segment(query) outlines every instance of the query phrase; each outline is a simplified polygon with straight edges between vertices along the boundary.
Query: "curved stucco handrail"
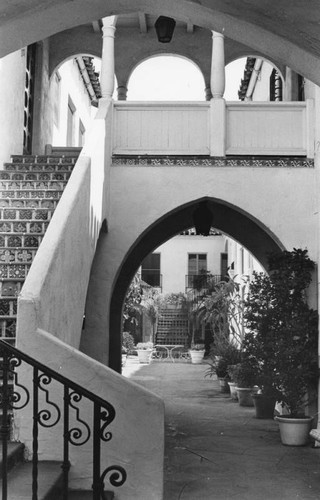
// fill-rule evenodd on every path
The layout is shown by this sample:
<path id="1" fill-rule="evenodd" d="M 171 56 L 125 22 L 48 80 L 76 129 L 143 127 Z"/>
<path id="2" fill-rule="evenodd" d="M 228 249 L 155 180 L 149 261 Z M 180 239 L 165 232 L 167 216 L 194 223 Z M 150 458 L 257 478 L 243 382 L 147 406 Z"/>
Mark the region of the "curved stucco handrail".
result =
<path id="1" fill-rule="evenodd" d="M 101 450 L 101 468 L 112 465 L 121 465 L 127 473 L 127 480 L 120 489 L 121 499 L 128 500 L 135 498 L 142 500 L 161 500 L 163 493 L 164 416 L 164 405 L 162 399 L 146 389 L 123 377 L 107 367 L 57 339 L 43 330 L 37 329 L 32 337 L 37 349 L 36 353 L 40 360 L 46 359 L 47 366 L 94 393 L 102 399 L 112 404 L 116 413 L 115 419 L 107 429 L 112 433 L 112 438 Z M 70 488 L 81 490 L 90 490 L 92 482 L 92 441 L 90 440 L 84 446 L 70 447 L 70 460 L 72 465 L 70 473 Z M 52 460 L 61 461 L 62 451 L 62 440 L 52 432 L 46 433 L 39 433 L 38 452 L 42 460 Z M 26 445 L 27 449 L 32 450 L 32 440 L 30 423 L 32 419 L 32 404 L 16 413 L 20 420 L 20 426 L 16 430 L 19 439 Z M 90 424 L 92 417 L 91 409 L 86 405 L 79 404 L 81 419 Z M 50 384 L 50 399 L 58 402 L 61 397 L 61 387 Z M 28 365 L 24 364 L 19 369 L 19 380 L 32 380 Z"/>
<path id="2" fill-rule="evenodd" d="M 106 101 L 101 103 L 91 135 L 78 160 L 31 267 L 18 301 L 17 345 L 19 349 L 95 393 L 115 406 L 118 417 L 112 425 L 115 438 L 103 453 L 104 464 L 117 463 L 126 469 L 129 478 L 121 489 L 121 497 L 125 500 L 136 498 L 143 500 L 161 500 L 163 488 L 164 418 L 163 401 L 141 387 L 134 384 L 78 350 L 79 346 L 84 309 L 92 262 L 100 229 L 104 221 L 108 216 L 109 177 L 111 142 L 112 101 Z M 92 464 L 86 447 L 76 450 L 72 459 L 71 482 L 77 488 L 90 489 Z M 59 460 L 57 444 L 59 440 L 55 432 L 51 432 L 39 444 L 42 460 Z M 19 420 L 14 422 L 20 439 L 29 447 L 30 442 L 30 414 L 28 408 L 19 412 Z M 27 381 L 27 375 L 22 368 L 18 375 Z"/>

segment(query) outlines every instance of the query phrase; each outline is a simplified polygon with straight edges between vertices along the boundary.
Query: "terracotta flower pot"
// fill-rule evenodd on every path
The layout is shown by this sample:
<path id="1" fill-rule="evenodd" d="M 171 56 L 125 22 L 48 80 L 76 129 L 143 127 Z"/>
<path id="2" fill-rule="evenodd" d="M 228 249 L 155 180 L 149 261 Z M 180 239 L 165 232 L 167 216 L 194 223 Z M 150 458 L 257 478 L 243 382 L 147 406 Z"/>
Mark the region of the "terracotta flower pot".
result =
<path id="1" fill-rule="evenodd" d="M 137 349 L 139 363 L 150 363 L 151 355 L 151 354 L 153 350 L 151 349 Z"/>
<path id="2" fill-rule="evenodd" d="M 256 418 L 263 419 L 270 419 L 274 418 L 274 411 L 276 400 L 275 398 L 269 397 L 263 394 L 255 393 L 257 394 L 252 394 L 252 397 L 254 405 L 256 412 Z"/>
<path id="3" fill-rule="evenodd" d="M 228 384 L 228 381 L 224 378 L 218 378 L 220 387 L 220 392 L 224 393 L 228 393 L 230 392 L 230 388 Z"/>
<path id="4" fill-rule="evenodd" d="M 198 364 L 202 363 L 205 351 L 203 350 L 191 350 L 189 351 L 191 358 L 191 363 L 194 364 Z"/>
<path id="5" fill-rule="evenodd" d="M 235 400 L 236 402 L 238 399 L 236 384 L 235 382 L 228 382 L 228 386 L 229 385 L 231 399 Z"/>
<path id="6" fill-rule="evenodd" d="M 274 420 L 277 420 L 279 424 L 280 434 L 282 444 L 289 446 L 304 446 L 308 444 L 309 438 L 309 434 L 313 417 L 294 418 L 287 416 L 276 416 Z"/>

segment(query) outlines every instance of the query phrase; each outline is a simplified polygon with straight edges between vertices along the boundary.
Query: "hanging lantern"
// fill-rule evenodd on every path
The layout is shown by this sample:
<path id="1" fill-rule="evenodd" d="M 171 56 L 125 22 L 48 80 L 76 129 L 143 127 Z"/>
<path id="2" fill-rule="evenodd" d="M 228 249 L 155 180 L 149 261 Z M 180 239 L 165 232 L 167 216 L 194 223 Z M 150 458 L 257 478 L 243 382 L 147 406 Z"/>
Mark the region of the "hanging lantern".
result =
<path id="1" fill-rule="evenodd" d="M 161 16 L 156 20 L 155 25 L 155 27 L 158 39 L 159 42 L 164 43 L 168 43 L 171 41 L 176 23 L 176 21 L 172 18 L 170 18 L 165 16 Z"/>
<path id="2" fill-rule="evenodd" d="M 209 236 L 212 225 L 213 215 L 210 210 L 207 206 L 207 202 L 203 202 L 199 203 L 198 208 L 196 208 L 193 214 L 193 220 L 197 235 Z"/>

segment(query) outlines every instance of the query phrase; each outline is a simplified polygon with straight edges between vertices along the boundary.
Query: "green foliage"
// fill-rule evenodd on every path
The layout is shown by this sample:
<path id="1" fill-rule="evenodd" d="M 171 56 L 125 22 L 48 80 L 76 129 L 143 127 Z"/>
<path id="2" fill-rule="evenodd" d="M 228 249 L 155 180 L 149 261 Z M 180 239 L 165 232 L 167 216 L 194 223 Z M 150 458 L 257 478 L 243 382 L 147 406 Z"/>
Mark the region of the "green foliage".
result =
<path id="1" fill-rule="evenodd" d="M 229 367 L 228 374 L 231 371 L 233 380 L 237 385 L 238 387 L 243 388 L 248 388 L 252 387 L 257 384 L 257 377 L 258 369 L 256 361 L 252 358 L 247 358 L 243 359 L 239 364 L 231 365 L 231 370 Z"/>
<path id="2" fill-rule="evenodd" d="M 209 376 L 211 377 L 216 374 L 220 378 L 230 378 L 228 373 L 228 369 L 230 365 L 235 365 L 240 362 L 241 357 L 241 353 L 238 347 L 230 342 L 223 344 L 221 344 L 219 349 L 214 348 L 211 350 L 210 357 L 207 363 L 209 366 L 205 373 L 205 376 Z"/>
<path id="3" fill-rule="evenodd" d="M 122 334 L 122 353 L 129 353 L 129 352 L 134 350 L 135 346 L 135 344 L 133 336 L 128 332 L 125 332 L 125 330 Z"/>
<path id="4" fill-rule="evenodd" d="M 296 415 L 301 412 L 309 389 L 318 380 L 317 344 L 318 334 L 317 329 L 318 319 L 316 311 L 311 309 L 306 302 L 306 290 L 312 279 L 314 264 L 309 258 L 306 250 L 295 249 L 291 252 L 286 251 L 270 255 L 270 276 L 260 273 L 254 275 L 254 279 L 250 284 L 248 297 L 245 304 L 244 320 L 247 331 L 243 343 L 243 357 L 254 358 L 258 366 L 258 383 L 266 394 L 275 395 L 289 410 L 291 414 Z"/>
<path id="5" fill-rule="evenodd" d="M 130 285 L 124 302 L 123 313 L 123 322 L 128 321 L 137 323 L 137 313 L 139 313 L 141 309 L 141 303 L 143 292 L 140 277 L 136 274 L 133 279 Z"/>
<path id="6" fill-rule="evenodd" d="M 240 346 L 242 339 L 242 324 L 243 302 L 240 293 L 240 284 L 232 279 L 228 281 L 221 281 L 212 285 L 208 292 L 202 299 L 195 311 L 197 321 L 210 324 L 214 333 L 214 341 L 216 345 L 228 343 L 231 336 Z"/>

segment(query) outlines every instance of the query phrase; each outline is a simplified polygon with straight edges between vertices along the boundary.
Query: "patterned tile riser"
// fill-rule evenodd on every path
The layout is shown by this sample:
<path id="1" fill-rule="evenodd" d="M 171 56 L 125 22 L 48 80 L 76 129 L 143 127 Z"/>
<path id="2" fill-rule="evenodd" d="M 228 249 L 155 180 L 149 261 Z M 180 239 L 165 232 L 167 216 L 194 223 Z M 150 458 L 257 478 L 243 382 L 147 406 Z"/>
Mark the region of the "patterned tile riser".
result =
<path id="1" fill-rule="evenodd" d="M 39 235 L 39 234 L 34 235 L 22 234 L 17 234 L 13 235 L 7 234 L 2 234 L 0 237 L 0 247 L 3 248 L 24 248 L 22 247 L 29 248 L 38 248 L 43 238 L 44 234 Z"/>
<path id="2" fill-rule="evenodd" d="M 21 180 L 5 180 L 1 179 L 0 182 L 0 189 L 8 191 L 21 190 L 63 190 L 65 186 L 67 181 L 39 181 L 27 180 L 29 181 Z"/>
<path id="3" fill-rule="evenodd" d="M 61 195 L 61 191 L 53 190 L 29 190 L 31 191 L 25 190 L 19 190 L 17 189 L 13 191 L 0 191 L 0 198 L 4 199 L 8 198 L 12 199 L 14 198 L 21 199 L 19 198 L 26 199 L 34 198 L 37 199 L 59 199 Z"/>
<path id="4" fill-rule="evenodd" d="M 0 298 L 0 318 L 5 317 L 14 317 L 17 313 L 17 298 L 6 299 L 4 298 Z"/>
<path id="5" fill-rule="evenodd" d="M 25 221 L 37 221 L 41 220 L 46 221 L 50 221 L 53 213 L 53 209 L 22 209 L 24 208 L 18 209 L 6 209 L 0 208 L 0 220 Z"/>
<path id="6" fill-rule="evenodd" d="M 15 279 L 13 278 L 19 279 L 25 279 L 30 268 L 31 264 L 32 263 L 28 264 L 0 264 L 0 279 Z"/>
<path id="7" fill-rule="evenodd" d="M 7 220 L 5 221 L 0 221 L 0 233 L 26 233 L 37 234 L 45 232 L 49 222 L 35 221 L 13 221 Z"/>
<path id="8" fill-rule="evenodd" d="M 13 248 L 8 249 L 0 248 L 0 264 L 12 264 L 31 263 L 36 255 L 37 248 L 32 249 L 30 248 Z"/>
<path id="9" fill-rule="evenodd" d="M 50 209 L 54 210 L 57 205 L 59 200 L 39 199 L 40 200 L 34 199 L 19 199 L 13 198 L 1 199 L 0 197 L 0 207 L 13 208 L 11 209 L 18 208 L 33 208 Z"/>
<path id="10" fill-rule="evenodd" d="M 3 180 L 14 181 L 18 180 L 25 181 L 66 181 L 70 178 L 71 170 L 55 172 L 47 172 L 39 171 L 41 172 L 36 171 L 30 172 L 18 172 L 15 170 L 2 170 L 0 173 L 0 178 L 3 182 Z"/>
<path id="11" fill-rule="evenodd" d="M 18 297 L 22 287 L 23 281 L 15 279 L 13 280 L 4 280 L 0 281 L 0 297 L 6 298 L 7 297 L 11 297 L 15 298 Z"/>
<path id="12" fill-rule="evenodd" d="M 16 330 L 16 321 L 13 317 L 12 319 L 4 319 L 0 321 L 0 337 L 5 340 L 8 341 L 15 338 Z"/>
<path id="13" fill-rule="evenodd" d="M 77 158 L 71 156 L 67 157 L 61 156 L 61 157 L 46 155 L 11 155 L 11 162 L 14 164 L 18 163 L 23 164 L 30 164 L 30 163 L 39 165 L 40 164 L 52 164 L 75 165 Z M 8 163 L 4 164 L 8 166 Z"/>

